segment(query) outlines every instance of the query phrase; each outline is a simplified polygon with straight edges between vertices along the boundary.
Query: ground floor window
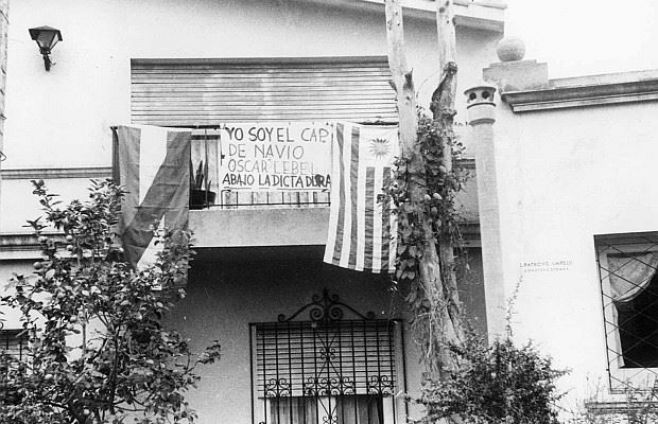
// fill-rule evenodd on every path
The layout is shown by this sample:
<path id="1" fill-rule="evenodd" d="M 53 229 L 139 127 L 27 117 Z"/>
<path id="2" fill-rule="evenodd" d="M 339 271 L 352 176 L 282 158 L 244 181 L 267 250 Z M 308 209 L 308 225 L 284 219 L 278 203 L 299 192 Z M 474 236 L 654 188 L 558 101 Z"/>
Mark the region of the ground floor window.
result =
<path id="1" fill-rule="evenodd" d="M 25 338 L 22 334 L 22 330 L 0 330 L 0 403 L 18 405 L 21 401 L 21 397 L 18 393 L 17 387 L 8 384 L 6 377 L 9 372 L 17 366 L 16 360 L 22 360 L 26 359 L 26 342 Z"/>
<path id="2" fill-rule="evenodd" d="M 25 349 L 26 345 L 25 338 L 21 334 L 22 330 L 0 330 L 0 354 L 10 355 L 18 359 L 22 359 L 25 353 Z"/>
<path id="3" fill-rule="evenodd" d="M 621 390 L 631 388 L 653 387 L 658 375 L 658 272 L 658 233 L 635 233 L 631 234 L 597 237 L 596 239 L 601 285 L 611 388 Z"/>
<path id="4" fill-rule="evenodd" d="M 254 423 L 279 424 L 384 424 L 400 422 L 402 410 L 395 396 L 403 388 L 401 331 L 398 321 L 373 319 L 371 315 L 361 315 L 338 300 L 336 296 L 331 297 L 326 293 L 288 318 L 281 316 L 278 322 L 252 324 L 253 406 Z M 353 314 L 355 319 L 346 319 L 346 313 Z M 308 320 L 299 320 L 306 311 Z"/>
<path id="5" fill-rule="evenodd" d="M 294 397 L 275 397 L 267 400 L 269 412 L 267 423 L 277 424 L 300 423 L 317 424 L 329 423 L 344 424 L 376 424 L 385 422 L 384 404 L 393 402 L 379 395 L 354 395 L 344 394 L 334 397 L 330 396 L 306 397 L 302 396 Z M 387 410 L 385 414 L 391 416 L 392 410 Z"/>

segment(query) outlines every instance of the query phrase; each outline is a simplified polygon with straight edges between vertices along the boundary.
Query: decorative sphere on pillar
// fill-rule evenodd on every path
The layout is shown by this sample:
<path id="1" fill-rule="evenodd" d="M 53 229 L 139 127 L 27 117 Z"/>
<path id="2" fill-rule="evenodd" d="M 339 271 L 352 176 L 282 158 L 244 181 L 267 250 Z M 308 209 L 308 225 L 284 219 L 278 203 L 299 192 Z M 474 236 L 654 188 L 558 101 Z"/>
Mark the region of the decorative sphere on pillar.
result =
<path id="1" fill-rule="evenodd" d="M 497 54 L 500 61 L 503 62 L 519 61 L 523 59 L 525 54 L 525 45 L 521 38 L 517 37 L 508 37 L 499 41 L 497 48 Z"/>

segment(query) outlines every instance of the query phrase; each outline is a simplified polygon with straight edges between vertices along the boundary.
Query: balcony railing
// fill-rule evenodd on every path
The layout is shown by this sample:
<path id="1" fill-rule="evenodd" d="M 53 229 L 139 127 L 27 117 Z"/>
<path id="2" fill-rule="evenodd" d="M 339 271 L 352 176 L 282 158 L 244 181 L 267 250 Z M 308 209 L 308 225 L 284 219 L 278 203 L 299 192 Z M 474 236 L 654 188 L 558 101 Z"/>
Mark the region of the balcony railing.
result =
<path id="1" fill-rule="evenodd" d="M 221 170 L 227 155 L 227 144 L 220 139 L 220 131 L 216 128 L 201 128 L 193 131 L 192 137 L 191 160 L 192 164 L 191 169 L 193 176 L 198 178 L 198 173 L 206 174 L 210 193 L 192 193 L 190 198 L 200 196 L 203 201 L 192 208 L 196 209 L 219 208 L 225 209 L 240 208 L 280 207 L 284 208 L 297 207 L 311 208 L 316 207 L 326 207 L 330 202 L 329 188 L 311 191 L 295 189 L 285 189 L 266 191 L 260 190 L 256 191 L 226 188 L 221 179 Z M 201 186 L 205 187 L 205 180 Z M 329 156 L 326 161 L 330 161 Z"/>
<path id="2" fill-rule="evenodd" d="M 213 204 L 208 207 L 229 208 L 241 207 L 242 208 L 251 206 L 255 207 L 262 206 L 303 207 L 320 207 L 330 205 L 329 192 L 244 192 L 240 191 L 222 190 L 218 199 Z"/>

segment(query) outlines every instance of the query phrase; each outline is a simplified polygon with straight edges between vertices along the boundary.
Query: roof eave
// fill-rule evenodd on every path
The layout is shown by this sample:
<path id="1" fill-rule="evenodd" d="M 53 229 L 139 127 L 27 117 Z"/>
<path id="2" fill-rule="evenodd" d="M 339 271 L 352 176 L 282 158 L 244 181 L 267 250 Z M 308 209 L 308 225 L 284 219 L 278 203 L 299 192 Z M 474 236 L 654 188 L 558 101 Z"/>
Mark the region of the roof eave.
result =
<path id="1" fill-rule="evenodd" d="M 501 97 L 516 113 L 580 107 L 586 107 L 606 105 L 658 101 L 658 70 L 643 71 L 596 75 L 572 78 L 565 78 L 550 80 L 548 87 L 536 89 L 502 92 Z"/>
<path id="2" fill-rule="evenodd" d="M 469 28 L 502 34 L 504 29 L 504 12 L 507 6 L 500 1 L 492 0 L 454 0 L 456 26 Z M 428 0 L 401 0 L 405 17 L 434 20 L 436 16 L 436 2 Z M 298 1 L 318 3 L 346 8 L 384 12 L 384 0 L 296 0 Z"/>

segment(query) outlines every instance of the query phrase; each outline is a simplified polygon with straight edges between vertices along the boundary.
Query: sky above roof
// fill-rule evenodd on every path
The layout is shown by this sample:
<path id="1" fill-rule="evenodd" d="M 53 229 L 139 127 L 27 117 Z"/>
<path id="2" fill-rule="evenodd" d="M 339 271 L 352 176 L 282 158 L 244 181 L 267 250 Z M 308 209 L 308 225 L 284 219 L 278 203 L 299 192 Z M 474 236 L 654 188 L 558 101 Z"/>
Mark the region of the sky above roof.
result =
<path id="1" fill-rule="evenodd" d="M 506 35 L 520 36 L 526 43 L 526 59 L 535 59 L 541 62 L 548 62 L 550 78 L 639 70 L 658 69 L 658 0 L 506 0 L 508 7 L 506 11 Z"/>

